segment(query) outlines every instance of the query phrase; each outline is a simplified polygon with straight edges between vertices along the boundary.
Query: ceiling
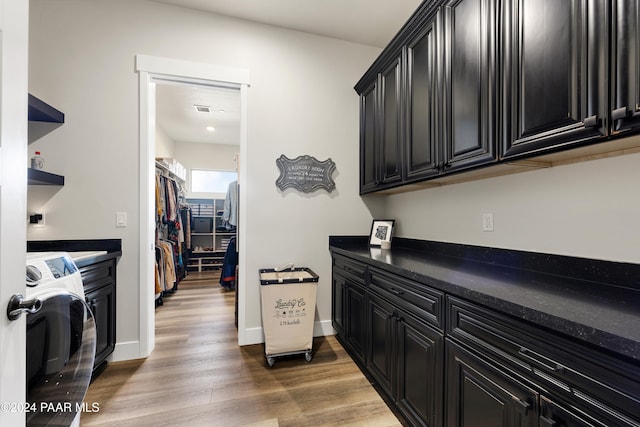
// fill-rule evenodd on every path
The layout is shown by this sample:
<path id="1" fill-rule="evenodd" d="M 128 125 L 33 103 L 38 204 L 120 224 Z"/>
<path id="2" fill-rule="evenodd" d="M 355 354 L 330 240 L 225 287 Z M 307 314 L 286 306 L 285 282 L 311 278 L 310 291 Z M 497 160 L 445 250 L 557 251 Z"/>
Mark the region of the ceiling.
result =
<path id="1" fill-rule="evenodd" d="M 175 142 L 211 143 L 236 145 L 240 145 L 240 98 L 238 89 L 215 88 L 204 86 L 195 86 L 163 83 L 156 85 L 156 124 L 164 131 L 167 136 Z M 209 107 L 209 112 L 198 111 L 194 106 Z M 215 130 L 206 130 L 212 126 Z"/>
<path id="2" fill-rule="evenodd" d="M 151 0 L 151 1 L 213 13 L 294 30 L 381 48 L 387 45 L 419 5 L 422 0 Z M 157 103 L 157 123 L 170 138 L 177 142 L 199 142 L 239 145 L 239 93 L 223 89 L 213 89 L 171 84 L 158 84 L 156 97 Z M 203 113 L 195 111 L 194 104 L 212 107 L 212 113 Z M 206 126 L 215 126 L 214 132 L 205 130 Z"/>

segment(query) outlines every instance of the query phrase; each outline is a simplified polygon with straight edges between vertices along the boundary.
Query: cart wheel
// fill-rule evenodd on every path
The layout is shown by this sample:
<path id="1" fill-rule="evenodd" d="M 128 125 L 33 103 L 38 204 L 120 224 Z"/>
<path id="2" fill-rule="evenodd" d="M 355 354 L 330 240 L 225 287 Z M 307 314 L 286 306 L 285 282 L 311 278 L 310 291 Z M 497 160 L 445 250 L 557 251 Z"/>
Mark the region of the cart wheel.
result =
<path id="1" fill-rule="evenodd" d="M 275 359 L 272 357 L 267 357 L 267 363 L 269 367 L 273 367 L 275 364 Z"/>
<path id="2" fill-rule="evenodd" d="M 309 362 L 312 360 L 312 353 L 309 351 L 305 353 L 305 359 L 308 363 Z"/>

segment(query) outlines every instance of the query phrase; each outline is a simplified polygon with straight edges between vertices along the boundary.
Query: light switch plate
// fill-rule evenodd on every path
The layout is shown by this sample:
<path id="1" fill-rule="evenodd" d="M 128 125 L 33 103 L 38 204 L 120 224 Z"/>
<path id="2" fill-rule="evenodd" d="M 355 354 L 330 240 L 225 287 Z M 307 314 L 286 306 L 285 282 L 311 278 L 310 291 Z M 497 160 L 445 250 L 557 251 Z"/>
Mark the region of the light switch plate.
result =
<path id="1" fill-rule="evenodd" d="M 125 212 L 117 212 L 116 215 L 116 227 L 126 227 L 127 225 L 127 213 Z"/>

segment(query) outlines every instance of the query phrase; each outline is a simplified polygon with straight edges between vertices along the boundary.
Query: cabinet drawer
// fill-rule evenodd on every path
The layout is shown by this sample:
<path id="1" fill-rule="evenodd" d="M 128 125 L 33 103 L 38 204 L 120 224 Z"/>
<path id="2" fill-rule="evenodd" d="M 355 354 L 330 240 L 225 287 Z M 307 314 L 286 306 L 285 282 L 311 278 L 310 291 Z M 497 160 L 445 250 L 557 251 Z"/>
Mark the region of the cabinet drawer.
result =
<path id="1" fill-rule="evenodd" d="M 115 270 L 116 264 L 114 260 L 105 261 L 89 265 L 79 268 L 79 269 L 83 283 L 85 294 L 92 291 L 115 282 L 116 272 Z"/>
<path id="2" fill-rule="evenodd" d="M 419 283 L 390 274 L 378 269 L 371 268 L 370 283 L 371 290 L 391 299 L 395 303 L 409 310 L 422 319 L 442 330 L 444 329 L 444 316 L 442 315 L 444 304 L 444 294 L 441 292 Z"/>
<path id="3" fill-rule="evenodd" d="M 638 374 L 640 367 L 624 359 L 600 352 L 557 334 L 545 331 L 524 322 L 494 312 L 448 295 L 447 300 L 447 332 L 449 336 L 520 371 L 548 390 L 579 405 L 591 408 L 600 407 L 606 412 L 616 413 L 620 411 L 620 419 L 632 419 L 636 422 L 640 421 L 640 382 Z M 633 425 L 621 421 L 619 425 Z M 617 411 L 607 408 L 608 404 Z"/>
<path id="4" fill-rule="evenodd" d="M 334 268 L 339 269 L 340 274 L 350 277 L 364 283 L 364 279 L 366 270 L 366 265 L 346 257 L 334 255 Z"/>

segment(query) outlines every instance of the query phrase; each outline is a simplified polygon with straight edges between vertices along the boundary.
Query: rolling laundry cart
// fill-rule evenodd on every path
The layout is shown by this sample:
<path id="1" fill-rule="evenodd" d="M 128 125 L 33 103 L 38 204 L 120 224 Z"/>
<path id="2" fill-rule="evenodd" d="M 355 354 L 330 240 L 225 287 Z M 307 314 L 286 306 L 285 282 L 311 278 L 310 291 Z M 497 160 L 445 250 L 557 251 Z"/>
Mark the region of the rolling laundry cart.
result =
<path id="1" fill-rule="evenodd" d="M 313 331 L 314 325 L 318 275 L 308 268 L 298 267 L 284 270 L 272 269 L 260 269 L 261 295 L 263 327 L 265 338 L 265 352 L 267 363 L 272 368 L 275 363 L 275 357 L 305 353 L 306 362 L 312 361 Z"/>

